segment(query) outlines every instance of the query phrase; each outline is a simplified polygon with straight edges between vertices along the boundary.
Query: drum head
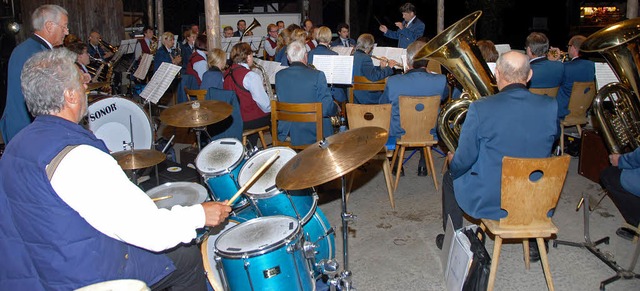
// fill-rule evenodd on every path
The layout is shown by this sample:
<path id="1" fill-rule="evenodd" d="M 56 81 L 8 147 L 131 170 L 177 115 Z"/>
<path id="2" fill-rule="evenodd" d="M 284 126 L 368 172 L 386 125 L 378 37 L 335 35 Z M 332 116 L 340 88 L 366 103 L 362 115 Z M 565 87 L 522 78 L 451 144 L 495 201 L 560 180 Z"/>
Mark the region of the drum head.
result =
<path id="1" fill-rule="evenodd" d="M 99 100 L 89 105 L 88 110 L 88 120 L 89 128 L 96 136 L 104 141 L 108 149 L 112 152 L 116 152 L 124 150 L 130 150 L 131 135 L 133 130 L 134 149 L 152 149 L 153 134 L 151 124 L 147 115 L 139 105 L 127 99 L 119 97 L 112 97 Z"/>
<path id="2" fill-rule="evenodd" d="M 175 205 L 190 206 L 202 203 L 206 200 L 208 194 L 206 188 L 199 184 L 191 182 L 171 182 L 152 188 L 145 193 L 151 198 L 164 198 L 155 202 L 158 208 L 164 208 L 169 209 Z"/>
<path id="3" fill-rule="evenodd" d="M 283 166 L 297 154 L 293 149 L 286 147 L 273 147 L 259 152 L 249 159 L 242 168 L 239 174 L 238 183 L 241 186 L 247 183 L 250 178 L 274 155 L 276 151 L 280 151 L 279 157 L 246 192 L 250 194 L 259 195 L 278 193 L 280 192 L 275 184 L 275 180 L 278 173 Z"/>
<path id="4" fill-rule="evenodd" d="M 97 283 L 80 288 L 75 291 L 141 291 L 150 290 L 144 282 L 139 280 L 131 279 L 123 279 L 121 280 L 115 280 Z"/>
<path id="5" fill-rule="evenodd" d="M 289 240 L 299 234 L 300 228 L 298 221 L 296 219 L 286 216 L 270 216 L 268 217 L 260 217 L 238 225 L 225 232 L 216 240 L 215 245 L 217 251 L 222 257 L 238 258 L 246 255 L 250 257 L 266 253 L 283 245 Z"/>
<path id="6" fill-rule="evenodd" d="M 245 148 L 239 140 L 232 138 L 224 138 L 213 141 L 203 149 L 201 151 L 196 158 L 196 167 L 202 174 L 211 175 L 218 175 L 227 173 L 239 163 L 244 156 Z"/>

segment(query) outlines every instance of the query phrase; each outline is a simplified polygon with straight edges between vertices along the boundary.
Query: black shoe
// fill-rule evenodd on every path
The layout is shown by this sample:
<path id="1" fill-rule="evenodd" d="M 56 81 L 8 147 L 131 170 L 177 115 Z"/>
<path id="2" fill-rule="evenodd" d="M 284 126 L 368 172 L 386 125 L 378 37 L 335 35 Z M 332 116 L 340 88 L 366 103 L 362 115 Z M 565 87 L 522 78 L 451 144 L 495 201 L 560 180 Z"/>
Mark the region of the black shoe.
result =
<path id="1" fill-rule="evenodd" d="M 427 171 L 426 167 L 422 166 L 419 166 L 418 169 L 417 174 L 418 172 L 418 176 L 427 176 Z"/>
<path id="2" fill-rule="evenodd" d="M 397 167 L 394 167 L 392 170 L 392 174 L 395 176 L 397 172 Z M 402 165 L 401 170 L 400 176 L 404 176 L 405 175 L 404 171 L 404 167 Z"/>
<path id="3" fill-rule="evenodd" d="M 529 252 L 530 262 L 538 262 L 540 259 L 540 255 L 537 243 L 538 242 L 534 239 L 530 239 L 529 242 Z M 548 240 L 544 240 L 544 244 L 546 252 L 547 254 L 549 250 Z"/>
<path id="4" fill-rule="evenodd" d="M 632 241 L 636 235 L 637 235 L 635 231 L 629 228 L 625 227 L 621 227 L 616 230 L 616 234 L 620 237 L 626 240 Z"/>
<path id="5" fill-rule="evenodd" d="M 443 234 L 438 234 L 436 238 L 436 245 L 438 249 L 442 250 L 444 239 L 445 235 Z"/>

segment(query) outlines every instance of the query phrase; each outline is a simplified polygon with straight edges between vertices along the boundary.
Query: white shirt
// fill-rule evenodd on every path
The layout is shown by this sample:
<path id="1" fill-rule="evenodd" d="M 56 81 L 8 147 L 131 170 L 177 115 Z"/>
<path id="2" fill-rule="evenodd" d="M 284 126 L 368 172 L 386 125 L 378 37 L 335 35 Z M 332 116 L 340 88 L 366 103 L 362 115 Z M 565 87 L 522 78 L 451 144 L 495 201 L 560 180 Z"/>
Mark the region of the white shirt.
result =
<path id="1" fill-rule="evenodd" d="M 200 79 L 201 81 L 202 79 L 204 74 L 208 69 L 207 56 L 205 52 L 197 49 L 195 51 L 205 59 L 201 61 L 199 61 L 193 64 L 193 69 L 197 72 Z"/>
<path id="2" fill-rule="evenodd" d="M 411 20 L 407 22 L 407 24 L 403 27 L 406 28 L 414 21 L 414 20 L 417 16 L 414 16 Z"/>
<path id="3" fill-rule="evenodd" d="M 53 49 L 53 47 L 51 43 L 47 41 L 47 40 L 36 33 L 33 34 L 42 40 L 48 45 L 49 49 Z"/>
<path id="4" fill-rule="evenodd" d="M 538 59 L 544 58 L 546 56 L 539 56 L 541 57 L 537 57 L 530 59 L 529 63 L 530 61 L 530 63 Z"/>
<path id="5" fill-rule="evenodd" d="M 263 112 L 267 113 L 271 112 L 270 104 L 270 100 L 264 88 L 263 83 L 262 77 L 258 74 L 252 71 L 246 74 L 242 84 L 244 88 L 250 91 L 252 98 Z M 241 63 L 242 66 L 250 70 L 249 66 L 245 63 Z"/>
<path id="6" fill-rule="evenodd" d="M 170 210 L 158 208 L 148 195 L 130 181 L 115 160 L 109 155 L 92 146 L 80 145 L 68 153 L 58 166 L 51 180 L 51 185 L 61 199 L 76 211 L 93 227 L 102 233 L 113 238 L 148 250 L 157 252 L 173 247 L 182 242 L 189 243 L 196 235 L 196 229 L 204 226 L 205 220 L 204 208 L 200 204 L 187 207 L 175 206 Z"/>
<path id="7" fill-rule="evenodd" d="M 272 47 L 270 42 L 269 41 L 265 41 L 265 43 L 264 48 L 267 54 L 268 55 L 273 57 L 276 53 L 277 44 L 277 40 L 271 37 L 267 37 L 276 43 L 276 45 Z"/>

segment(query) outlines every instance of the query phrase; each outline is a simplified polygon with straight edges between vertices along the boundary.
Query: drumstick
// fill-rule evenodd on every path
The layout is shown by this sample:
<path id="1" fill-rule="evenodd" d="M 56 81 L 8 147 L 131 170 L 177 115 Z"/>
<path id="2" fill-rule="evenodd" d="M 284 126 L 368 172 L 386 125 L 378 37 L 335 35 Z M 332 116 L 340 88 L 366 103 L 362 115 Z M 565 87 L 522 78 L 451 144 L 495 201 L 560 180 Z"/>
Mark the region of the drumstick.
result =
<path id="1" fill-rule="evenodd" d="M 237 198 L 257 181 L 257 179 L 261 177 L 263 173 L 279 156 L 280 150 L 277 150 L 273 156 L 263 165 L 259 168 L 257 172 L 253 174 L 250 178 L 234 195 L 234 196 L 227 201 L 226 205 L 232 205 Z"/>
<path id="2" fill-rule="evenodd" d="M 172 195 L 165 195 L 167 196 L 155 197 L 157 198 L 152 198 L 152 201 L 155 202 L 163 200 L 169 199 L 173 197 Z"/>

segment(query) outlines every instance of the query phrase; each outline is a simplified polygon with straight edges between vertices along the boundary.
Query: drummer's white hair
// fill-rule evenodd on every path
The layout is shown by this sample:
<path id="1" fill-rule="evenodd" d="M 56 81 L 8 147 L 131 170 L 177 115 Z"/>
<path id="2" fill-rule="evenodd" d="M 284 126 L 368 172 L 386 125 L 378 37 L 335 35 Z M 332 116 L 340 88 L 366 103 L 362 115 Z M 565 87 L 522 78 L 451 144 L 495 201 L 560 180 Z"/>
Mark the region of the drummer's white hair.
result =
<path id="1" fill-rule="evenodd" d="M 294 41 L 287 46 L 287 52 L 286 52 L 290 62 L 302 62 L 305 58 L 306 49 L 306 45 L 303 43 L 299 41 Z"/>
<path id="2" fill-rule="evenodd" d="M 61 111 L 64 105 L 64 92 L 72 90 L 84 90 L 80 79 L 81 75 L 75 64 L 76 54 L 64 48 L 42 51 L 34 55 L 25 63 L 21 75 L 21 85 L 25 101 L 28 108 L 32 115 L 37 116 L 57 113 Z"/>

